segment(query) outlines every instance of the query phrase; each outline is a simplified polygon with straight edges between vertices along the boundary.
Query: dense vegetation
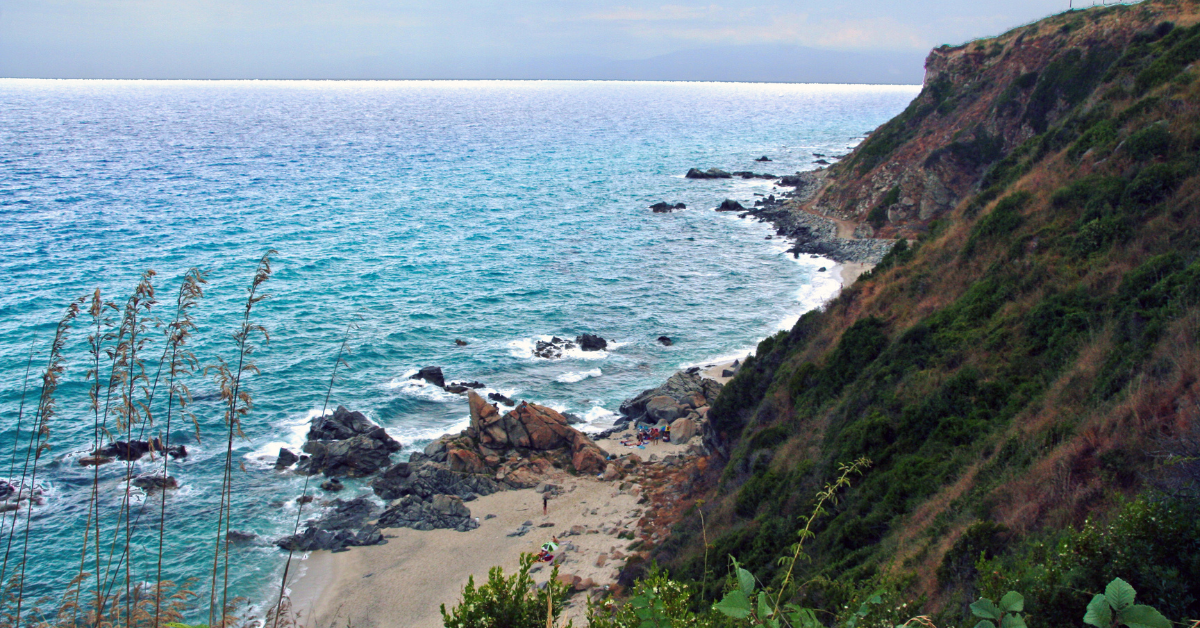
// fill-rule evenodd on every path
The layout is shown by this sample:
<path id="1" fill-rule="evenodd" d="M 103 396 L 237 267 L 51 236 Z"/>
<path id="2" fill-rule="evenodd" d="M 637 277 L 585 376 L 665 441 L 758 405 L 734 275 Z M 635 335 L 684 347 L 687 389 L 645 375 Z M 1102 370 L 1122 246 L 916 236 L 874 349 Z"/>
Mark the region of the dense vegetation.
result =
<path id="1" fill-rule="evenodd" d="M 765 339 L 714 405 L 711 414 L 726 456 L 717 491 L 704 505 L 708 545 L 703 545 L 699 517 L 687 518 L 655 557 L 694 591 L 693 611 L 725 596 L 734 571 L 730 555 L 769 588 L 781 586 L 787 567 L 782 562 L 816 490 L 844 462 L 868 456 L 874 465 L 818 525 L 790 602 L 816 609 L 824 624 L 843 620 L 874 592 L 938 623 L 975 624 L 970 606 L 982 593 L 996 599 L 1011 589 L 1026 595 L 1031 626 L 1077 624 L 1090 598 L 1118 576 L 1130 582 L 1144 599 L 1174 619 L 1200 618 L 1200 527 L 1197 522 L 1200 437 L 1200 214 L 1195 210 L 1200 183 L 1200 90 L 1192 63 L 1200 58 L 1200 26 L 1177 27 L 1164 17 L 1195 13 L 1190 3 L 1148 3 L 1067 13 L 975 46 L 980 53 L 1003 59 L 1015 38 L 1096 34 L 1094 46 L 1051 51 L 1041 67 L 1020 69 L 989 103 L 967 93 L 970 76 L 934 80 L 903 114 L 874 133 L 837 172 L 866 172 L 924 134 L 949 111 L 971 105 L 975 120 L 969 131 L 908 167 L 939 167 L 945 161 L 976 177 L 976 192 L 893 252 L 824 310 L 807 314 L 790 330 Z M 892 187 L 866 218 L 879 227 L 901 192 Z M 1019 121 L 1023 136 L 1002 138 L 989 132 L 999 118 Z M 1133 38 L 1098 37 L 1117 21 L 1140 24 Z"/>

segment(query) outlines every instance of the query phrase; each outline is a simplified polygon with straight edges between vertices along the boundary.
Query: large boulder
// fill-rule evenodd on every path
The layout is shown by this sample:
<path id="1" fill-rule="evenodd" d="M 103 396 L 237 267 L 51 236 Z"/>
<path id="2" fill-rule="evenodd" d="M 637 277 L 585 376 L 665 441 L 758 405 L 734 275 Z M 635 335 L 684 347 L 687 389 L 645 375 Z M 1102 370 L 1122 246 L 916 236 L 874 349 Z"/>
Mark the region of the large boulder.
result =
<path id="1" fill-rule="evenodd" d="M 284 549 L 298 551 L 331 550 L 337 551 L 348 547 L 381 544 L 386 542 L 377 527 L 368 522 L 379 514 L 380 508 L 366 495 L 347 501 L 339 499 L 332 501 L 332 509 L 321 518 L 307 521 L 305 530 L 298 534 L 282 538 L 276 541 L 276 545 Z"/>
<path id="2" fill-rule="evenodd" d="M 447 462 L 451 470 L 457 472 L 475 474 L 486 473 L 487 469 L 483 461 L 476 453 L 466 449 L 459 448 L 449 449 L 446 455 Z"/>
<path id="3" fill-rule="evenodd" d="M 275 466 L 275 470 L 282 470 L 287 468 L 299 461 L 299 457 L 293 452 L 286 448 L 281 447 Z"/>
<path id="4" fill-rule="evenodd" d="M 339 405 L 331 415 L 317 417 L 312 420 L 307 436 L 307 440 L 344 440 L 359 435 L 369 433 L 378 426 L 369 420 L 362 412 L 350 411 Z"/>
<path id="5" fill-rule="evenodd" d="M 696 168 L 690 168 L 685 175 L 685 178 L 692 179 L 707 179 L 730 178 L 732 175 L 728 172 L 715 168 L 711 168 L 705 171 L 702 171 Z"/>
<path id="6" fill-rule="evenodd" d="M 501 415 L 496 407 L 488 403 L 473 391 L 469 391 L 468 398 L 471 414 L 471 421 L 466 434 L 489 450 L 501 451 L 516 448 L 544 451 L 566 447 L 571 441 L 571 433 L 576 431 L 569 427 L 567 418 L 551 408 L 523 402 L 510 412 Z"/>
<path id="7" fill-rule="evenodd" d="M 646 404 L 645 410 L 647 416 L 656 421 L 673 421 L 683 415 L 684 411 L 679 402 L 673 397 L 666 395 L 660 395 L 651 398 Z"/>
<path id="8" fill-rule="evenodd" d="M 490 495 L 506 487 L 488 476 L 467 474 L 450 470 L 444 465 L 425 460 L 417 463 L 398 463 L 389 468 L 371 481 L 372 490 L 382 499 L 393 500 L 408 495 L 415 495 L 423 499 L 428 499 L 437 494 L 456 495 L 464 499 L 479 495 Z"/>
<path id="9" fill-rule="evenodd" d="M 310 456 L 300 464 L 299 468 L 301 472 L 311 475 L 322 473 L 328 477 L 364 477 L 375 473 L 392 465 L 390 455 L 401 449 L 401 444 L 389 436 L 382 427 L 376 427 L 372 431 L 343 440 L 311 440 L 305 443 L 302 450 Z"/>
<path id="10" fill-rule="evenodd" d="M 598 351 L 607 349 L 607 341 L 598 335 L 584 333 L 583 335 L 577 336 L 576 341 L 581 349 L 585 351 Z"/>
<path id="11" fill-rule="evenodd" d="M 687 372 L 682 371 L 674 373 L 662 386 L 646 390 L 620 405 L 620 412 L 623 416 L 633 420 L 640 420 L 647 416 L 647 406 L 651 399 L 661 396 L 670 397 L 678 405 L 689 409 L 697 407 L 697 401 L 702 398 L 707 404 L 711 404 L 716 398 L 722 386 L 713 380 L 703 378 L 698 372 Z"/>
<path id="12" fill-rule="evenodd" d="M 413 495 L 407 495 L 392 504 L 379 518 L 378 525 L 382 527 L 406 527 L 418 530 L 453 529 L 462 532 L 477 528 L 479 524 L 471 515 L 470 511 L 459 497 L 448 495 L 436 495 L 427 500 L 423 500 Z"/>
<path id="13" fill-rule="evenodd" d="M 436 366 L 427 366 L 422 368 L 409 379 L 423 380 L 440 388 L 445 388 L 445 383 L 444 376 L 441 368 Z"/>
<path id="14" fill-rule="evenodd" d="M 744 211 L 746 208 L 736 201 L 732 199 L 725 199 L 715 210 L 719 212 L 740 211 Z"/>
<path id="15" fill-rule="evenodd" d="M 679 418 L 670 424 L 671 440 L 672 444 L 685 444 L 699 433 L 699 429 L 695 421 L 688 418 Z"/>
<path id="16" fill-rule="evenodd" d="M 116 441 L 92 452 L 92 458 L 113 458 L 124 461 L 134 461 L 138 460 L 147 454 L 160 455 L 165 451 L 174 459 L 182 458 L 188 455 L 186 448 L 182 445 L 166 447 L 158 437 L 145 441 L 140 440 L 122 441 Z"/>

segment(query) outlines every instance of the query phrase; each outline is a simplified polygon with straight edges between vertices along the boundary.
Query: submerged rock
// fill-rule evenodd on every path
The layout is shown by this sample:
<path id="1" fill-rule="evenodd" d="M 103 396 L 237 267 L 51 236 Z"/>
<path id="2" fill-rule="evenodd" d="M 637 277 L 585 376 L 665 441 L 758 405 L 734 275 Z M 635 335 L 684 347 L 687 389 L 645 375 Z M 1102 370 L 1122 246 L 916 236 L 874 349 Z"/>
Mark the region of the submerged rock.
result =
<path id="1" fill-rule="evenodd" d="M 573 349 L 577 346 L 573 342 L 555 336 L 549 341 L 538 340 L 535 344 L 533 352 L 535 356 L 548 359 L 554 359 L 561 358 L 564 351 Z"/>
<path id="2" fill-rule="evenodd" d="M 672 339 L 666 336 L 660 336 L 656 339 L 661 345 L 666 346 L 672 346 L 673 342 Z"/>
<path id="3" fill-rule="evenodd" d="M 135 477 L 131 482 L 132 485 L 147 491 L 178 488 L 178 481 L 172 476 L 164 476 L 154 473 L 149 473 Z"/>

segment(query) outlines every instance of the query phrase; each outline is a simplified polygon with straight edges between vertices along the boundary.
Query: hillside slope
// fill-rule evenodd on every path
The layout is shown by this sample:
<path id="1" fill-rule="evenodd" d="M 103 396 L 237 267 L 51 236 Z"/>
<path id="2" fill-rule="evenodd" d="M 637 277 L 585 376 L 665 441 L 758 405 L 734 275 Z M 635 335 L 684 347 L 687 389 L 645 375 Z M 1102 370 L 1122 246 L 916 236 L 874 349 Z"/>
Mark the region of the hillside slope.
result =
<path id="1" fill-rule="evenodd" d="M 814 496 L 841 463 L 868 456 L 874 463 L 824 519 L 801 567 L 802 601 L 837 615 L 880 586 L 900 608 L 938 614 L 938 621 L 967 622 L 974 597 L 1021 587 L 1040 616 L 1031 623 L 1078 625 L 1089 595 L 1120 574 L 1171 618 L 1200 617 L 1200 524 L 1197 483 L 1200 473 L 1200 145 L 1200 6 L 1191 2 L 1149 2 L 1065 13 L 996 37 L 931 53 L 925 87 L 904 114 L 884 125 L 830 172 L 824 189 L 800 210 L 865 222 L 877 236 L 906 238 L 880 264 L 825 308 L 763 342 L 712 407 L 710 443 L 724 461 L 712 470 L 717 487 L 680 526 L 654 557 L 716 598 L 731 554 L 767 583 L 780 579 L 778 563 Z"/>

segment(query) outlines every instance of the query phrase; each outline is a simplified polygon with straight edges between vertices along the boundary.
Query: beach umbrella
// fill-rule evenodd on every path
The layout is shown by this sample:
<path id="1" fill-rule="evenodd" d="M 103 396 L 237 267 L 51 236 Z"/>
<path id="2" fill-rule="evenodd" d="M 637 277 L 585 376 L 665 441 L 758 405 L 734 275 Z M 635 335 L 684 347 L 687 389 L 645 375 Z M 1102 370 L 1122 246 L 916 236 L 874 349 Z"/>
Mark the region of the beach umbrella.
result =
<path id="1" fill-rule="evenodd" d="M 547 542 L 540 547 L 547 552 L 555 552 L 558 548 L 558 544 L 551 542 Z"/>

